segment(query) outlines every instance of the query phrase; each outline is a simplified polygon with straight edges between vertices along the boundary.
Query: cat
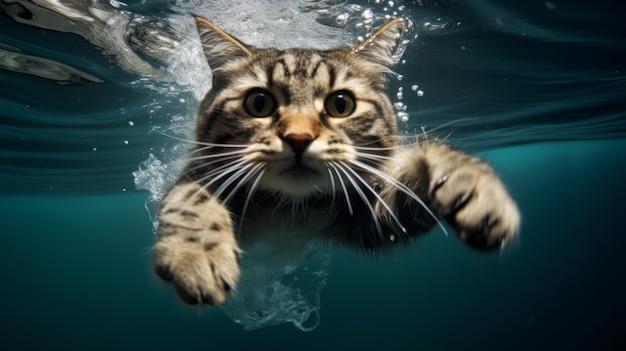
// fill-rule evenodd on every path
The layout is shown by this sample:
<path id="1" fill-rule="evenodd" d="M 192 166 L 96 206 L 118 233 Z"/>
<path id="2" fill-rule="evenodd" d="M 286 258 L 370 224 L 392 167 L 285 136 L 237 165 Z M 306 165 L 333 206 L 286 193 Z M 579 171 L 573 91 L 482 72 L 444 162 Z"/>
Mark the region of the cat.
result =
<path id="1" fill-rule="evenodd" d="M 195 138 L 182 174 L 161 200 L 158 215 L 158 238 L 154 252 L 154 270 L 165 281 L 172 282 L 180 298 L 188 304 L 221 304 L 236 286 L 240 275 L 240 257 L 251 242 L 264 241 L 292 255 L 311 241 L 328 242 L 372 253 L 386 251 L 428 231 L 442 218 L 455 230 L 462 241 L 474 249 L 487 251 L 501 248 L 519 233 L 520 216 L 517 206 L 490 165 L 478 158 L 464 153 L 435 138 L 424 136 L 411 145 L 399 146 L 394 109 L 385 91 L 386 79 L 405 30 L 405 20 L 393 19 L 367 38 L 351 46 L 326 50 L 259 48 L 245 44 L 203 17 L 195 16 L 196 25 L 205 56 L 212 71 L 213 86 L 199 105 Z"/>

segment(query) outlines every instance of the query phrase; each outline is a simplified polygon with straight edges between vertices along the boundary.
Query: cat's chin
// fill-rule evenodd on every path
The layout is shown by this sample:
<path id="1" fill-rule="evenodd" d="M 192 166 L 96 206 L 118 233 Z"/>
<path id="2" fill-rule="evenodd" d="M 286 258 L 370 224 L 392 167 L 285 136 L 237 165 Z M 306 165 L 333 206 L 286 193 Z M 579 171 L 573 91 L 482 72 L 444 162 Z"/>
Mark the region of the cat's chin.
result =
<path id="1" fill-rule="evenodd" d="M 299 198 L 322 195 L 332 192 L 332 188 L 328 176 L 324 177 L 319 171 L 302 165 L 297 165 L 264 177 L 260 184 L 259 188 L 281 194 L 287 196 Z"/>

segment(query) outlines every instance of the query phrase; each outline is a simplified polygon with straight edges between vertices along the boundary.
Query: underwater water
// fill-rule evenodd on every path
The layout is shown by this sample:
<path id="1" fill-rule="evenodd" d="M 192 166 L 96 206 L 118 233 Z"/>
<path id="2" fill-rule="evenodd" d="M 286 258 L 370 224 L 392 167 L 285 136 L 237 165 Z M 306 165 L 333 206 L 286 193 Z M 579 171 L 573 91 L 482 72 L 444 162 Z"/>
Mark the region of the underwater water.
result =
<path id="1" fill-rule="evenodd" d="M 0 205 L 1 231 L 0 346 L 8 350 L 62 349 L 67 350 L 187 350 L 271 348 L 289 350 L 350 349 L 373 350 L 555 350 L 626 349 L 626 287 L 624 253 L 626 238 L 622 217 L 626 212 L 626 24 L 617 1 L 365 1 L 346 3 L 335 1 L 235 1 L 161 0 L 154 1 L 0 0 Z M 195 308 L 182 305 L 172 288 L 162 285 L 152 271 L 150 247 L 154 244 L 154 201 L 175 177 L 187 144 L 178 140 L 190 134 L 198 100 L 210 86 L 210 74 L 199 49 L 189 12 L 208 17 L 249 44 L 260 45 L 327 47 L 348 44 L 364 33 L 364 23 L 381 24 L 387 16 L 403 16 L 410 20 L 407 48 L 395 70 L 403 79 L 390 78 L 389 94 L 397 105 L 400 129 L 405 136 L 428 132 L 491 161 L 517 202 L 523 217 L 520 240 L 499 253 L 479 254 L 438 229 L 390 257 L 366 257 L 339 249 L 314 263 L 322 279 L 309 289 L 298 290 L 320 318 L 309 332 L 301 331 L 289 318 L 247 329 L 225 308 Z"/>

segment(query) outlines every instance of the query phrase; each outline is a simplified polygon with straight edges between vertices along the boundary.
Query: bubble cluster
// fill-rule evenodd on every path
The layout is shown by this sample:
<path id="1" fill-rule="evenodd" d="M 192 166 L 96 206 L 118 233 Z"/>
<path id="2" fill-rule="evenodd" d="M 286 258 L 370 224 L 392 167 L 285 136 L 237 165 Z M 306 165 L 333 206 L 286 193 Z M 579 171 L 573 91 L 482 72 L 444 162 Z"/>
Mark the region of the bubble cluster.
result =
<path id="1" fill-rule="evenodd" d="M 396 95 L 396 96 L 398 100 L 402 100 L 404 96 L 403 91 L 403 87 L 400 87 L 397 92 Z"/>

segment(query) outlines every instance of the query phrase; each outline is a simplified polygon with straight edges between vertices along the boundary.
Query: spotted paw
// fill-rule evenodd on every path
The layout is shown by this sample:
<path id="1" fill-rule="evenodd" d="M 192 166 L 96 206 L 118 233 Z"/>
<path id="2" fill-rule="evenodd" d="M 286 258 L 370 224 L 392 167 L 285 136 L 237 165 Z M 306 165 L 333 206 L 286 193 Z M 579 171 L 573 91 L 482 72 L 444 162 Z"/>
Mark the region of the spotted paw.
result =
<path id="1" fill-rule="evenodd" d="M 515 237 L 519 231 L 520 215 L 516 205 L 498 177 L 489 165 L 472 157 L 471 162 L 455 167 L 450 171 L 434 175 L 431 182 L 430 191 L 434 206 L 438 212 L 457 232 L 459 236 L 467 245 L 480 250 L 488 250 L 500 248 Z"/>
<path id="2" fill-rule="evenodd" d="M 206 242 L 189 236 L 179 235 L 175 235 L 161 238 L 155 248 L 155 269 L 158 275 L 165 281 L 172 282 L 179 296 L 188 304 L 205 304 L 216 305 L 222 303 L 227 297 L 231 289 L 235 287 L 240 274 L 239 261 L 240 251 L 235 242 L 226 241 Z"/>

